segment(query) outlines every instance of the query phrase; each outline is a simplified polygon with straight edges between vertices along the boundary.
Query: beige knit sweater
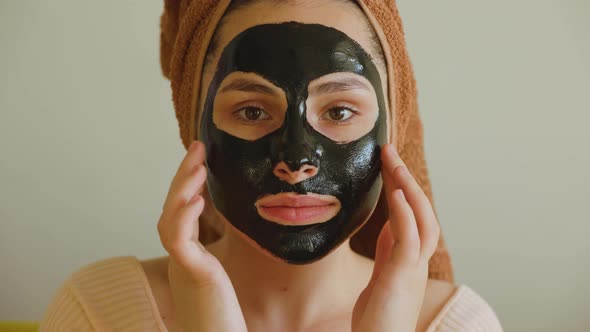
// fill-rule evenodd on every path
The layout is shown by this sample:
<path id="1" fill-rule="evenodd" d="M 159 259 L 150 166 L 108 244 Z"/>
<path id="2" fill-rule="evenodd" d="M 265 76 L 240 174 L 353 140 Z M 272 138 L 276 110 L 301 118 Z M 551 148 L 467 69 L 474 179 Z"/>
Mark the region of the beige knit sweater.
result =
<path id="1" fill-rule="evenodd" d="M 71 331 L 83 332 L 88 331 L 167 331 L 161 318 L 149 284 L 141 264 L 135 256 L 121 256 L 101 260 L 83 267 L 71 275 L 65 282 L 54 297 L 40 325 L 40 332 L 58 331 L 62 332 Z M 502 328 L 492 308 L 476 293 L 466 285 L 460 285 L 428 327 L 427 332 L 451 332 L 471 331 L 501 332 Z"/>

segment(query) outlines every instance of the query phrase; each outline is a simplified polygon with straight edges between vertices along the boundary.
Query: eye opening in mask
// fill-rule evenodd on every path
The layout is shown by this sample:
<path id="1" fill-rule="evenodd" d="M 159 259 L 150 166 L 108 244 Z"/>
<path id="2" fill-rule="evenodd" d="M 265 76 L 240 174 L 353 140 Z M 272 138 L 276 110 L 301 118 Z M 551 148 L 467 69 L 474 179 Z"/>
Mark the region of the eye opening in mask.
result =
<path id="1" fill-rule="evenodd" d="M 306 102 L 307 114 L 307 121 L 318 132 L 338 143 L 345 143 L 358 139 L 370 131 L 374 126 L 378 113 L 377 99 L 374 89 L 368 80 L 360 75 L 347 72 L 337 72 L 322 76 L 310 82 L 308 86 L 308 98 Z M 213 117 L 213 121 L 218 128 L 233 136 L 247 140 L 256 140 L 280 128 L 284 121 L 287 104 L 285 92 L 280 88 L 255 73 L 234 72 L 226 77 L 220 86 L 215 97 Z"/>
<path id="2" fill-rule="evenodd" d="M 322 76 L 310 82 L 308 89 L 309 96 L 306 103 L 307 109 L 307 120 L 314 129 L 337 143 L 345 143 L 356 140 L 371 131 L 377 121 L 379 110 L 377 96 L 371 83 L 363 76 L 348 72 L 337 72 Z M 347 118 L 331 118 L 332 113 L 338 110 L 348 110 Z"/>
<path id="3" fill-rule="evenodd" d="M 233 136 L 250 141 L 255 140 L 279 128 L 283 123 L 287 106 L 286 94 L 283 90 L 261 76 L 254 73 L 238 72 L 233 72 L 223 80 L 215 96 L 213 107 L 213 123 L 221 130 Z"/>

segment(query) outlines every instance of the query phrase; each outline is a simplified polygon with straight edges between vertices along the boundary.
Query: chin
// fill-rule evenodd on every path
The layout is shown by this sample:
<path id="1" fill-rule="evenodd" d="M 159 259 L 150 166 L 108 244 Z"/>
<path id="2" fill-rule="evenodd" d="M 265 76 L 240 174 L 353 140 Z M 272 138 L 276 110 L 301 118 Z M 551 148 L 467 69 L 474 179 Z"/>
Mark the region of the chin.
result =
<path id="1" fill-rule="evenodd" d="M 324 226 L 330 224 L 330 221 L 314 225 L 289 227 L 282 226 L 277 229 L 277 233 L 272 236 L 276 238 L 273 246 L 263 246 L 264 239 L 255 237 L 261 234 L 255 234 L 251 236 L 241 230 L 230 222 L 220 213 L 225 223 L 225 231 L 233 233 L 233 241 L 237 240 L 254 249 L 255 252 L 266 258 L 278 263 L 283 263 L 291 265 L 308 265 L 318 261 L 326 257 L 339 248 L 345 243 L 349 243 L 350 238 L 362 228 L 366 224 L 375 208 L 376 202 L 369 211 L 364 211 L 362 221 L 354 227 L 350 227 L 346 230 L 342 229 L 344 233 L 340 234 L 326 233 L 329 231 Z M 293 232 L 294 228 L 299 228 L 302 230 Z M 331 227 L 332 231 L 339 228 Z"/>
<path id="2" fill-rule="evenodd" d="M 283 249 L 280 254 L 278 254 L 265 248 L 260 245 L 253 239 L 228 222 L 229 227 L 236 237 L 252 248 L 262 256 L 278 263 L 282 263 L 290 265 L 309 265 L 319 261 L 328 256 L 344 244 L 348 245 L 350 239 L 364 224 L 359 225 L 357 229 L 338 244 L 334 245 L 323 245 L 324 249 L 322 253 L 315 252 L 309 250 L 309 245 L 303 244 L 295 238 L 285 246 L 289 249 Z M 226 225 L 226 231 L 229 229 Z"/>

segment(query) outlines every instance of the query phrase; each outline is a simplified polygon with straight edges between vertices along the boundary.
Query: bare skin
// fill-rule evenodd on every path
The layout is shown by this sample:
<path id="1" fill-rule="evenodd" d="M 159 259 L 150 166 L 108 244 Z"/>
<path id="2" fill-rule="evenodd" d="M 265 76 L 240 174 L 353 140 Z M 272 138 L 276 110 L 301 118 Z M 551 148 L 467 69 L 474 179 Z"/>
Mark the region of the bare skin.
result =
<path id="1" fill-rule="evenodd" d="M 201 196 L 206 175 L 203 163 L 204 153 L 202 143 L 192 145 L 173 180 L 158 227 L 162 244 L 170 255 L 143 261 L 142 265 L 145 271 L 163 320 L 170 331 L 194 330 L 237 331 L 424 331 L 456 289 L 455 285 L 427 278 L 427 262 L 435 250 L 439 230 L 431 205 L 413 178 L 400 172 L 403 161 L 393 153 L 384 152 L 382 173 L 390 207 L 390 221 L 381 233 L 376 262 L 352 252 L 348 240 L 321 260 L 309 265 L 289 265 L 271 256 L 219 215 L 225 232 L 220 240 L 206 247 L 199 246 L 194 240 L 198 231 L 197 218 L 203 212 L 204 202 Z M 371 42 L 367 27 L 359 17 L 362 13 L 337 1 L 292 1 L 279 5 L 273 2 L 262 1 L 238 10 L 239 19 L 228 19 L 220 35 L 220 49 L 238 33 L 252 26 L 274 22 L 297 21 L 305 23 L 319 23 L 342 31 L 355 40 L 366 50 L 371 50 Z M 201 86 L 201 97 L 206 93 L 217 58 L 213 58 L 212 65 L 205 68 Z M 394 193 L 402 190 L 406 200 L 395 200 Z M 380 66 L 381 82 L 387 82 L 385 68 Z M 215 123 L 230 128 L 232 123 Z M 387 97 L 387 89 L 383 86 L 383 93 Z M 389 128 L 393 119 L 387 119 Z M 199 103 L 201 110 L 204 98 Z"/>
<path id="2" fill-rule="evenodd" d="M 176 320 L 174 313 L 174 304 L 169 286 L 168 271 L 169 256 L 164 256 L 141 261 L 160 312 L 160 317 L 170 332 L 178 332 L 182 331 Z M 416 332 L 424 332 L 430 323 L 452 295 L 456 288 L 456 286 L 448 282 L 434 279 L 428 279 L 424 298 L 417 325 Z M 316 323 L 314 327 L 308 329 L 307 332 L 318 331 L 345 331 L 350 330 L 351 312 L 346 311 L 340 312 L 340 318 L 337 313 L 332 317 L 320 322 Z M 359 255 L 358 264 L 358 274 L 365 275 L 358 279 L 370 277 L 374 261 Z M 213 252 L 217 242 L 205 248 Z M 262 326 L 259 331 L 266 331 Z M 342 245 L 347 246 L 348 242 Z M 284 290 L 288 293 L 288 288 Z"/>

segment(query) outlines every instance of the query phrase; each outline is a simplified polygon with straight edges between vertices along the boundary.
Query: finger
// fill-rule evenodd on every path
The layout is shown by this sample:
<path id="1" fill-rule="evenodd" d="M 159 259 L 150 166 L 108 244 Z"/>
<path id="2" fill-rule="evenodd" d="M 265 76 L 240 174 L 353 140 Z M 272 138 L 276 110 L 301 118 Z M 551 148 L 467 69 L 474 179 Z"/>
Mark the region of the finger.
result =
<path id="1" fill-rule="evenodd" d="M 185 209 L 189 205 L 191 201 L 202 195 L 194 188 L 202 187 L 204 184 L 207 177 L 207 171 L 204 165 L 201 165 L 193 176 L 189 177 L 182 185 L 177 194 L 170 194 L 170 200 L 164 206 L 164 212 L 163 210 L 157 227 L 167 228 L 174 227 L 166 225 L 169 223 L 175 224 L 181 209 Z"/>
<path id="2" fill-rule="evenodd" d="M 384 164 L 386 173 L 390 174 L 397 186 L 402 189 L 407 202 L 410 206 L 416 219 L 421 246 L 420 259 L 424 258 L 429 259 L 433 254 L 438 242 L 440 228 L 435 215 L 431 204 L 428 198 L 413 176 L 412 176 L 407 167 L 395 150 L 394 146 L 390 144 L 383 149 L 384 159 L 391 161 Z"/>
<path id="3" fill-rule="evenodd" d="M 392 249 L 392 255 L 390 261 L 396 263 L 402 264 L 415 262 L 418 260 L 420 253 L 420 239 L 414 215 L 411 208 L 403 196 L 403 193 L 401 189 L 397 189 L 393 192 L 389 193 L 392 204 L 393 216 L 389 222 L 397 224 L 400 232 Z"/>
<path id="4" fill-rule="evenodd" d="M 185 177 L 191 174 L 193 169 L 195 169 L 198 165 L 203 164 L 205 157 L 204 149 L 204 145 L 202 142 L 195 140 L 190 145 L 173 178 L 170 185 L 169 192 L 173 191 L 179 182 L 182 182 Z"/>
<path id="5" fill-rule="evenodd" d="M 391 227 L 395 243 L 393 247 L 393 252 L 391 260 L 399 263 L 412 262 L 418 259 L 420 251 L 420 239 L 416 223 L 416 219 L 410 206 L 403 196 L 404 196 L 402 189 L 398 188 L 392 176 L 387 170 L 393 160 L 388 156 L 383 156 L 382 161 L 385 167 L 383 175 L 386 198 L 388 203 Z"/>
<path id="6" fill-rule="evenodd" d="M 380 275 L 384 265 L 390 259 L 392 247 L 394 243 L 394 239 L 391 230 L 391 226 L 389 222 L 390 221 L 386 221 L 379 235 L 376 246 L 374 267 L 373 268 L 373 272 L 369 284 L 375 281 Z"/>
<path id="7" fill-rule="evenodd" d="M 353 321 L 358 321 L 363 314 L 365 310 L 367 303 L 374 288 L 374 286 L 391 256 L 391 249 L 394 242 L 389 222 L 386 222 L 382 228 L 379 235 L 376 246 L 374 263 L 372 275 L 365 289 L 361 292 L 353 311 Z"/>
<path id="8" fill-rule="evenodd" d="M 204 165 L 205 153 L 204 145 L 199 141 L 194 141 L 182 162 L 181 163 L 175 176 L 170 186 L 166 199 L 164 203 L 163 210 L 169 209 L 170 205 L 174 205 L 173 209 L 177 209 L 179 205 L 178 201 L 182 199 L 184 204 L 196 194 L 202 192 L 202 184 L 197 185 L 194 181 L 199 180 L 194 178 L 195 176 L 199 174 L 201 165 Z M 189 190 L 187 191 L 187 185 Z"/>
<path id="9" fill-rule="evenodd" d="M 406 166 L 399 166 L 394 174 L 394 181 L 400 185 L 404 192 L 407 201 L 416 218 L 416 223 L 420 241 L 420 259 L 424 259 L 429 260 L 437 246 L 439 234 L 439 226 L 432 207 L 428 198 L 424 193 L 419 185 L 414 178 L 409 172 Z"/>
<path id="10" fill-rule="evenodd" d="M 181 175 L 180 176 L 188 174 L 195 166 L 204 163 L 205 152 L 204 154 L 205 146 L 201 141 L 196 140 L 191 143 L 188 150 L 177 171 L 177 175 Z"/>
<path id="11" fill-rule="evenodd" d="M 198 230 L 198 216 L 202 213 L 204 206 L 204 199 L 199 194 L 183 207 L 178 212 L 171 220 L 164 221 L 158 224 L 158 229 L 161 241 L 163 246 L 170 255 L 175 260 L 182 266 L 189 270 L 194 270 L 202 260 L 201 258 L 204 252 L 203 247 L 193 240 L 193 236 Z"/>
<path id="12" fill-rule="evenodd" d="M 190 200 L 197 195 L 202 194 L 207 177 L 207 171 L 205 165 L 200 165 L 193 171 L 194 173 L 185 178 L 183 182 L 179 182 L 168 194 L 167 200 L 164 204 L 163 212 L 162 213 L 166 218 L 171 215 L 174 215 L 178 209 L 182 208 Z"/>

